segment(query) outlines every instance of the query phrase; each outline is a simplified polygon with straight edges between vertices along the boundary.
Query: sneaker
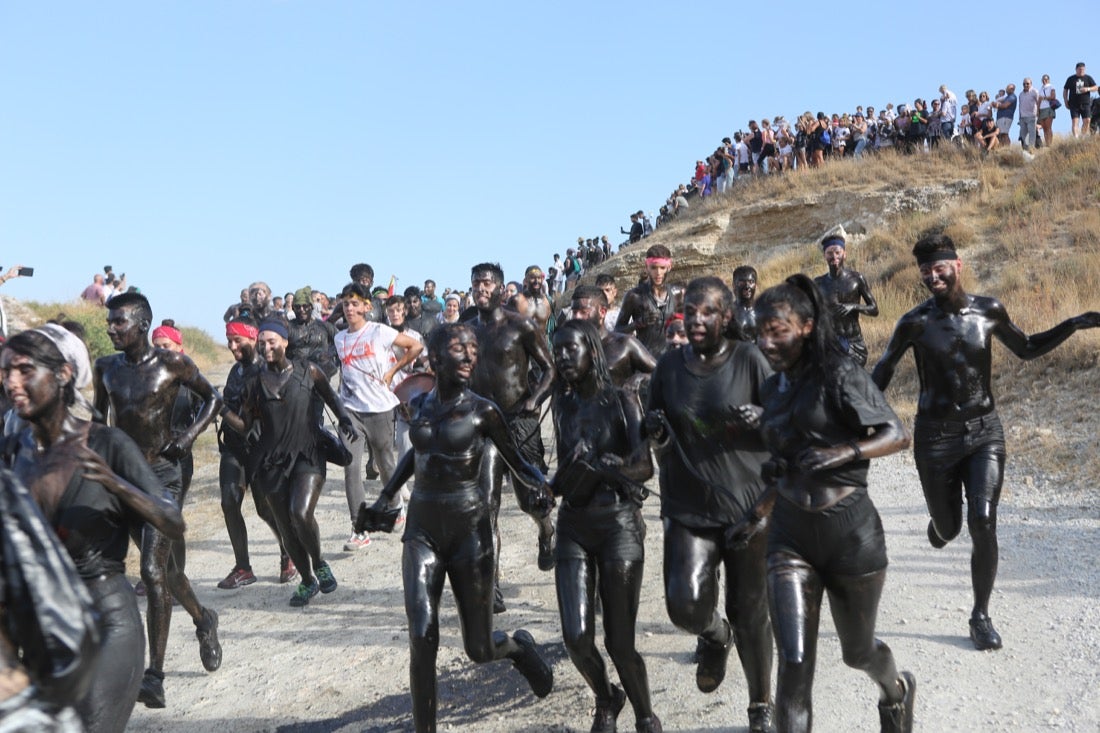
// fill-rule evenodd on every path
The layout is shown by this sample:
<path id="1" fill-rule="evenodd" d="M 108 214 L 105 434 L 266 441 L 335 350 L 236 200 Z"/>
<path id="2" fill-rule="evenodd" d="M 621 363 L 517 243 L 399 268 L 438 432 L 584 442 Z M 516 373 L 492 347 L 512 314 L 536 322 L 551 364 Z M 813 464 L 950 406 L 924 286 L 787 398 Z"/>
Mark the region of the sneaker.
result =
<path id="1" fill-rule="evenodd" d="M 365 548 L 371 544 L 371 539 L 368 533 L 364 532 L 360 533 L 355 533 L 351 534 L 347 542 L 345 542 L 343 549 L 346 551 L 353 552 Z"/>
<path id="2" fill-rule="evenodd" d="M 233 568 L 233 570 L 221 581 L 216 585 L 220 589 L 237 589 L 255 583 L 257 579 L 251 569 L 242 568 L 238 566 Z"/>
<path id="3" fill-rule="evenodd" d="M 752 703 L 748 708 L 749 729 L 751 733 L 769 733 L 773 731 L 772 718 L 772 707 L 770 703 L 766 702 L 760 703 Z"/>
<path id="4" fill-rule="evenodd" d="M 493 611 L 494 614 L 500 614 L 506 612 L 507 608 L 501 591 L 499 586 L 494 586 Z"/>
<path id="5" fill-rule="evenodd" d="M 519 659 L 513 661 L 515 667 L 527 680 L 534 694 L 540 698 L 545 698 L 553 690 L 553 670 L 542 657 L 531 634 L 525 630 L 521 629 L 516 631 L 512 638 L 521 648 L 521 654 Z"/>
<path id="6" fill-rule="evenodd" d="M 913 733 L 913 715 L 916 685 L 915 678 L 910 672 L 903 672 L 900 677 L 901 685 L 904 691 L 904 696 L 902 700 L 895 703 L 879 703 L 880 724 L 882 733 Z"/>
<path id="7" fill-rule="evenodd" d="M 143 580 L 139 580 L 134 586 L 134 592 L 137 597 L 147 597 L 147 589 Z"/>
<path id="8" fill-rule="evenodd" d="M 933 548 L 941 549 L 947 545 L 947 541 L 941 538 L 937 532 L 931 520 L 928 522 L 927 532 L 928 540 Z"/>
<path id="9" fill-rule="evenodd" d="M 970 628 L 970 637 L 974 645 L 977 650 L 995 650 L 1002 648 L 1002 640 L 1000 636 L 993 626 L 991 619 L 987 616 L 976 616 L 971 618 L 969 622 Z"/>
<path id="10" fill-rule="evenodd" d="M 219 668 L 222 660 L 222 650 L 217 634 L 219 618 L 217 613 L 213 609 L 203 608 L 203 619 L 201 625 L 196 624 L 196 634 L 200 647 L 200 658 L 205 669 L 209 672 L 214 672 Z"/>
<path id="11" fill-rule="evenodd" d="M 397 518 L 394 523 L 394 530 L 404 525 L 406 521 L 407 505 L 403 504 L 401 508 L 400 512 Z"/>
<path id="12" fill-rule="evenodd" d="M 281 568 L 279 578 L 279 584 L 285 584 L 291 582 L 299 575 L 298 571 L 293 561 L 287 556 L 282 556 L 280 562 Z"/>
<path id="13" fill-rule="evenodd" d="M 166 702 L 163 684 L 163 674 L 151 669 L 147 669 L 144 674 L 138 696 L 138 701 L 144 704 L 147 708 L 162 709 L 166 707 Z"/>
<path id="14" fill-rule="evenodd" d="M 338 584 L 328 563 L 323 563 L 317 568 L 316 575 L 318 581 L 320 593 L 327 594 L 337 590 Z"/>
<path id="15" fill-rule="evenodd" d="M 365 478 L 368 480 L 374 480 L 378 479 L 380 475 L 375 466 L 373 462 L 370 462 L 365 469 Z"/>
<path id="16" fill-rule="evenodd" d="M 303 607 L 309 604 L 310 600 L 320 592 L 319 582 L 315 581 L 311 584 L 299 583 L 297 589 L 290 599 L 289 605 L 293 607 Z"/>
<path id="17" fill-rule="evenodd" d="M 704 639 L 697 668 L 697 688 L 704 693 L 710 693 L 717 689 L 725 677 L 729 653 L 733 645 L 733 635 L 727 623 L 723 622 L 730 637 L 725 644 Z"/>
<path id="18" fill-rule="evenodd" d="M 555 534 L 552 529 L 547 535 L 538 537 L 538 568 L 542 571 L 549 571 L 554 569 L 556 564 L 555 549 Z"/>
<path id="19" fill-rule="evenodd" d="M 636 721 L 636 733 L 663 733 L 662 723 L 656 715 L 651 715 L 653 716 Z"/>
<path id="20" fill-rule="evenodd" d="M 608 700 L 597 700 L 595 712 L 590 733 L 615 733 L 617 717 L 625 705 L 626 697 L 622 689 L 616 685 L 612 685 L 612 698 Z"/>

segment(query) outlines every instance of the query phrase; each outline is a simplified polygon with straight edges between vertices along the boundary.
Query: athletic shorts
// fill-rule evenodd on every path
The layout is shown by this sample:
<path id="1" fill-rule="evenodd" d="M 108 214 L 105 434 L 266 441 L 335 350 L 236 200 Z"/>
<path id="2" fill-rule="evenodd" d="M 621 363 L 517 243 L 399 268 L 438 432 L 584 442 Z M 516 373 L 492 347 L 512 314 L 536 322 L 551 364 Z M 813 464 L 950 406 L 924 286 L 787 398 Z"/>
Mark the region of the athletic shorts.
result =
<path id="1" fill-rule="evenodd" d="M 609 489 L 602 489 L 586 507 L 574 508 L 564 501 L 558 511 L 556 555 L 557 560 L 584 560 L 591 557 L 602 563 L 610 561 L 644 562 L 644 542 L 646 531 L 640 508 L 632 502 L 624 499 Z"/>
<path id="2" fill-rule="evenodd" d="M 408 504 L 405 530 L 401 540 L 405 543 L 419 543 L 426 546 L 447 563 L 462 563 L 473 564 L 494 552 L 493 534 L 489 508 L 479 487 L 472 485 L 439 491 L 419 486 L 412 493 Z"/>
<path id="3" fill-rule="evenodd" d="M 883 529 L 880 518 L 867 491 L 862 491 L 842 501 L 840 506 L 824 512 L 807 512 L 780 496 L 773 510 L 767 548 L 768 555 L 779 554 L 797 555 L 823 575 L 842 576 L 864 575 L 884 569 L 888 564 Z"/>

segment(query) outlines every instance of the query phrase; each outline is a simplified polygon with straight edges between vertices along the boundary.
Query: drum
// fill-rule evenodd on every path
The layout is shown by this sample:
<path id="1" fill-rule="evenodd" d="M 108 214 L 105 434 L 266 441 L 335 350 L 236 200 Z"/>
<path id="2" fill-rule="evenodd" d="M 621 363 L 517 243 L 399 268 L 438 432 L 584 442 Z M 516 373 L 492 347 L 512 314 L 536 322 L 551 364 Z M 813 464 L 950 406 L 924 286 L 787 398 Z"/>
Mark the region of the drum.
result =
<path id="1" fill-rule="evenodd" d="M 433 389 L 435 385 L 435 375 L 427 373 L 414 373 L 405 379 L 392 390 L 400 402 L 398 409 L 405 420 L 410 419 L 409 406 L 413 399 Z"/>

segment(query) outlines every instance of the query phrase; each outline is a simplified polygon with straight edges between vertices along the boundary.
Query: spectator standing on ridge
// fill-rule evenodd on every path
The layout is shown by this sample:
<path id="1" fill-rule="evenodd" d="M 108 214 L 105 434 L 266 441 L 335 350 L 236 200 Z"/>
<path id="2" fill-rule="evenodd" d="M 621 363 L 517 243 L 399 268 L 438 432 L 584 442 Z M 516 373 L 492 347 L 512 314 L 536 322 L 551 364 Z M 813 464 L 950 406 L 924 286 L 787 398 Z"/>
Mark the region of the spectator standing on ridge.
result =
<path id="1" fill-rule="evenodd" d="M 943 138 L 948 141 L 954 136 L 955 130 L 955 124 L 958 114 L 958 103 L 956 95 L 944 84 L 940 84 L 939 91 L 941 95 L 940 100 L 940 124 Z"/>
<path id="2" fill-rule="evenodd" d="M 1010 146 L 1009 135 L 1018 104 L 1018 99 L 1015 93 L 1016 86 L 1010 83 L 1006 87 L 1004 96 L 997 99 L 992 105 L 996 110 L 996 123 L 999 135 L 1006 136 L 999 141 Z"/>
<path id="3" fill-rule="evenodd" d="M 1053 137 L 1052 125 L 1056 115 L 1052 103 L 1057 102 L 1056 88 L 1052 85 L 1049 74 L 1043 74 L 1042 79 L 1042 86 L 1040 90 L 1040 103 L 1038 117 L 1038 123 L 1043 132 L 1043 145 L 1048 146 L 1052 143 Z"/>
<path id="4" fill-rule="evenodd" d="M 1030 151 L 1035 144 L 1036 130 L 1040 98 L 1039 92 L 1032 87 L 1032 82 L 1030 78 L 1025 78 L 1022 83 L 1022 90 L 1018 97 L 1020 140 L 1024 151 Z"/>
<path id="5" fill-rule="evenodd" d="M 1091 118 L 1091 92 L 1098 92 L 1098 87 L 1094 79 L 1086 73 L 1086 66 L 1084 62 L 1078 62 L 1075 69 L 1075 74 L 1068 77 L 1063 89 L 1063 100 L 1071 116 L 1072 133 L 1074 137 L 1084 136 L 1089 134 Z"/>
<path id="6" fill-rule="evenodd" d="M 639 221 L 636 213 L 632 213 L 630 216 L 631 226 L 629 232 L 620 227 L 620 232 L 629 235 L 629 243 L 633 244 L 641 240 L 643 229 L 641 222 Z"/>
<path id="7" fill-rule="evenodd" d="M 105 304 L 105 280 L 104 275 L 97 273 L 93 276 L 93 283 L 85 288 L 81 295 L 82 300 L 86 302 L 101 306 Z"/>

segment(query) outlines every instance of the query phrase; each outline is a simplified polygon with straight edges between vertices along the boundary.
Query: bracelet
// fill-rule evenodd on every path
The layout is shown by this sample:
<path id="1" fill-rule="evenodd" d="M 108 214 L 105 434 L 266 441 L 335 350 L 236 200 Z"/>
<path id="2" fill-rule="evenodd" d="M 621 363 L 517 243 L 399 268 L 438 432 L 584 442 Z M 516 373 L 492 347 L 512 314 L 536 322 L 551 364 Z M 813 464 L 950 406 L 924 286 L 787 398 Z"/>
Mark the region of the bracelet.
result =
<path id="1" fill-rule="evenodd" d="M 863 455 L 861 450 L 856 440 L 852 440 L 848 441 L 848 445 L 853 449 L 854 453 L 853 462 L 857 462 L 863 460 Z"/>

